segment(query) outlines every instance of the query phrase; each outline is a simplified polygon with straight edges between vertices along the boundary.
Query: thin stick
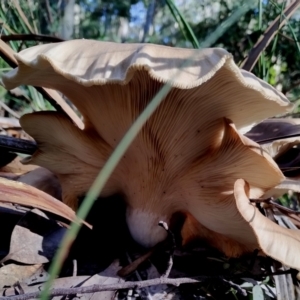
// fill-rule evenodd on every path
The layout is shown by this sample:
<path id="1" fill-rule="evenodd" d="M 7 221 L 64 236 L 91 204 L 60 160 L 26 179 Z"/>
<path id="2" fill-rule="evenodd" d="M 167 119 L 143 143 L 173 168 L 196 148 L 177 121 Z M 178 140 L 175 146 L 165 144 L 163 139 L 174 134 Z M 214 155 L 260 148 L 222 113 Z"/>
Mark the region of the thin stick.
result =
<path id="1" fill-rule="evenodd" d="M 201 280 L 211 278 L 224 280 L 222 279 L 227 278 L 241 278 L 250 275 L 248 274 L 234 274 L 226 276 L 219 275 L 213 276 L 198 276 L 195 278 L 165 278 L 161 277 L 159 278 L 142 281 L 136 281 L 134 282 L 130 281 L 121 283 L 105 285 L 99 284 L 92 285 L 84 287 L 64 288 L 53 289 L 49 291 L 49 297 L 59 296 L 63 296 L 81 294 L 92 293 L 104 291 L 115 291 L 125 289 L 139 289 L 151 286 L 163 285 L 167 284 L 179 287 L 182 284 L 191 284 L 200 283 Z M 4 297 L 0 297 L 0 300 L 24 300 L 35 299 L 39 297 L 43 288 L 39 287 L 39 291 L 26 294 L 11 296 Z M 269 272 L 263 275 L 266 276 L 274 276 L 279 275 L 288 274 L 292 273 L 292 270 L 282 270 L 284 271 Z"/>
<path id="2" fill-rule="evenodd" d="M 97 284 L 85 287 L 65 288 L 54 289 L 50 290 L 49 296 L 51 297 L 58 296 L 62 296 L 80 294 L 93 293 L 103 291 L 114 291 L 122 289 L 139 289 L 144 288 L 150 286 L 168 284 L 178 286 L 182 284 L 191 283 L 199 283 L 200 281 L 195 279 L 187 278 L 172 279 L 168 278 L 155 278 L 157 279 L 144 280 L 146 281 L 127 282 L 107 285 Z M 13 296 L 4 297 L 0 297 L 0 300 L 22 300 L 35 299 L 40 297 L 41 291 L 25 294 Z"/>
<path id="3" fill-rule="evenodd" d="M 13 41 L 30 41 L 49 42 L 60 42 L 64 41 L 63 39 L 53 36 L 48 35 L 36 34 L 12 34 L 10 35 L 1 35 L 1 39 L 6 42 Z"/>
<path id="4" fill-rule="evenodd" d="M 265 199 L 250 199 L 250 202 L 257 203 L 266 203 L 271 205 L 275 207 L 281 211 L 283 213 L 296 214 L 294 215 L 300 214 L 300 211 L 297 211 L 286 207 L 274 201 L 273 197 Z"/>
<path id="5" fill-rule="evenodd" d="M 272 200 L 271 199 L 269 203 L 278 209 L 283 213 L 289 213 L 296 214 L 294 215 L 300 214 L 300 211 L 296 211 L 292 209 L 285 207 L 284 206 L 279 204 Z"/>

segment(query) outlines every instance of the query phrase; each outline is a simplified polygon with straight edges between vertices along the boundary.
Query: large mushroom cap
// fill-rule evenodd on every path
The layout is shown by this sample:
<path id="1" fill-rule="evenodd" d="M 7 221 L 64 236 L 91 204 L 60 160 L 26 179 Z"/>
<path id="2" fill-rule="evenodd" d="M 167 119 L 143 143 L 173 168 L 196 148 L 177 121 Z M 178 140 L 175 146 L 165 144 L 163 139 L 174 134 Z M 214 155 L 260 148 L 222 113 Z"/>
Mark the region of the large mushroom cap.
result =
<path id="1" fill-rule="evenodd" d="M 199 105 L 207 107 L 203 113 L 208 113 L 210 118 L 217 118 L 225 116 L 233 121 L 238 129 L 254 124 L 269 117 L 289 111 L 292 106 L 287 100 L 285 96 L 272 87 L 249 72 L 239 69 L 235 64 L 231 56 L 226 50 L 219 48 L 213 48 L 197 50 L 178 48 L 149 44 L 121 44 L 88 40 L 73 40 L 66 42 L 36 46 L 25 50 L 16 55 L 19 67 L 3 76 L 3 84 L 7 89 L 11 89 L 22 84 L 45 86 L 65 92 L 69 89 L 76 89 L 76 95 L 86 87 L 113 84 L 125 85 L 134 80 L 145 81 L 145 85 L 153 86 L 153 82 L 165 83 L 170 82 L 174 88 L 191 90 L 190 94 L 186 93 L 187 96 L 195 98 Z M 71 93 L 67 93 L 71 100 L 77 105 L 81 112 L 88 115 L 86 100 L 76 101 Z"/>
<path id="2" fill-rule="evenodd" d="M 119 192 L 124 194 L 127 204 L 127 222 L 133 237 L 143 245 L 151 246 L 165 238 L 165 231 L 157 226 L 159 220 L 170 221 L 173 214 L 181 212 L 191 215 L 202 228 L 198 233 L 202 237 L 209 232 L 209 241 L 220 236 L 225 237 L 215 246 L 229 255 L 238 255 L 247 250 L 252 250 L 259 246 L 255 233 L 237 209 L 233 192 L 234 182 L 241 177 L 249 183 L 249 197 L 260 197 L 266 191 L 277 185 L 284 177 L 273 160 L 257 144 L 242 136 L 240 132 L 267 118 L 290 110 L 291 105 L 284 95 L 250 73 L 240 70 L 234 63 L 231 55 L 222 49 L 188 50 L 148 44 L 120 44 L 83 40 L 75 40 L 62 43 L 34 47 L 21 52 L 16 57 L 20 66 L 3 77 L 3 84 L 10 89 L 22 84 L 27 84 L 51 88 L 61 91 L 74 103 L 85 118 L 85 127 L 82 131 L 64 116 L 54 112 L 38 113 L 22 116 L 21 123 L 24 129 L 37 140 L 39 147 L 31 162 L 45 167 L 57 174 L 62 184 L 64 201 L 75 208 L 77 197 L 86 192 L 107 159 L 133 122 L 165 83 L 170 83 L 171 90 L 132 143 L 103 190 L 103 196 Z"/>

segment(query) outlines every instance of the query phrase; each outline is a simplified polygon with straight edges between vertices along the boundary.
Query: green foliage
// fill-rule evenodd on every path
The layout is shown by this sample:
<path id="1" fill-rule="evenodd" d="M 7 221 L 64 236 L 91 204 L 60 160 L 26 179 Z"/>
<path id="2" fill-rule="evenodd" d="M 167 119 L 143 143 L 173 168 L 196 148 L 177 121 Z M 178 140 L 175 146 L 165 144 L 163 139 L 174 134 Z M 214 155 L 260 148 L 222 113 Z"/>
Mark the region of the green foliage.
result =
<path id="1" fill-rule="evenodd" d="M 166 3 L 168 6 L 172 15 L 176 21 L 179 25 L 181 31 L 185 37 L 187 41 L 190 41 L 194 48 L 199 48 L 200 46 L 198 41 L 195 35 L 188 22 L 187 22 L 182 14 L 173 1 L 174 0 L 166 0 Z"/>

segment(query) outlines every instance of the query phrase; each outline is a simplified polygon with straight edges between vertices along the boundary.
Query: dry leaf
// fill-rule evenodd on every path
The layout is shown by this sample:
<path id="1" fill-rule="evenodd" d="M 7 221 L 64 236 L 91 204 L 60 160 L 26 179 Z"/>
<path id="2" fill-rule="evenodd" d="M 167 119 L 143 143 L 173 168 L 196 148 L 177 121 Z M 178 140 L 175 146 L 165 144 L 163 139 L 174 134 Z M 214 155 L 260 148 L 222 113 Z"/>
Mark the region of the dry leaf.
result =
<path id="1" fill-rule="evenodd" d="M 41 268 L 41 264 L 35 265 L 18 265 L 11 263 L 0 268 L 0 289 L 2 289 L 6 286 L 11 286 L 17 282 L 22 282 L 27 278 L 31 276 L 37 272 L 37 270 Z"/>
<path id="2" fill-rule="evenodd" d="M 0 222 L 1 234 L 0 239 L 1 237 L 0 248 L 0 259 L 7 255 L 9 251 L 9 248 L 11 237 L 12 232 L 15 226 L 18 222 L 24 215 L 24 210 L 23 212 L 19 210 L 15 207 L 13 205 L 9 204 L 0 203 Z"/>
<path id="3" fill-rule="evenodd" d="M 47 211 L 62 217 L 70 221 L 75 221 L 76 217 L 75 212 L 69 207 L 60 201 L 45 193 L 29 185 L 19 182 L 17 182 L 3 178 L 0 178 L 0 202 L 4 202 L 17 204 L 26 206 L 36 208 Z M 90 228 L 92 227 L 85 222 L 83 223 Z"/>
<path id="4" fill-rule="evenodd" d="M 12 233 L 9 254 L 0 262 L 4 262 L 8 260 L 12 260 L 27 264 L 38 264 L 47 263 L 53 257 L 66 230 L 66 229 L 57 224 L 57 222 L 48 219 L 45 214 L 37 210 L 34 210 L 27 213 L 18 223 L 15 227 Z"/>

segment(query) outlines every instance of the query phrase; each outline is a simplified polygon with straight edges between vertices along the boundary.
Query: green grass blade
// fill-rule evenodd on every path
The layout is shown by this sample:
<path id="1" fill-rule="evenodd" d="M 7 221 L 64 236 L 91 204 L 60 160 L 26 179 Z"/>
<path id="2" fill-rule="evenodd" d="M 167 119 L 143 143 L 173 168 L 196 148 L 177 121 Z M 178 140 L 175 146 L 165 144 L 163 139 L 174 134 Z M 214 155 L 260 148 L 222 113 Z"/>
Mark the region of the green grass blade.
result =
<path id="1" fill-rule="evenodd" d="M 262 25 L 263 9 L 263 1 L 261 0 L 259 0 L 259 5 L 258 9 L 259 11 L 259 15 L 258 26 L 260 30 L 262 29 Z"/>
<path id="2" fill-rule="evenodd" d="M 253 9 L 256 5 L 257 1 L 255 0 L 250 0 L 248 1 L 244 1 L 243 4 L 224 21 L 218 26 L 214 32 L 207 36 L 204 40 L 200 45 L 201 48 L 204 48 L 211 47 L 225 32 L 229 28 L 235 23 L 246 13 L 251 9 Z"/>
<path id="3" fill-rule="evenodd" d="M 278 44 L 278 40 L 279 32 L 278 30 L 276 34 L 274 37 L 271 50 L 271 54 L 270 57 L 273 58 L 271 57 L 275 56 L 276 48 Z M 283 14 L 285 6 L 283 2 L 281 6 L 280 17 L 280 22 L 281 24 L 283 17 L 284 19 L 284 14 Z M 268 68 L 267 70 L 267 74 L 266 76 L 268 80 L 267 80 L 269 83 L 269 73 L 271 66 L 271 60 L 269 60 Z"/>
<path id="4" fill-rule="evenodd" d="M 264 78 L 265 74 L 265 57 L 264 52 L 263 50 L 259 58 L 258 63 L 258 70 L 259 74 L 258 74 L 260 78 Z M 264 1 L 260 0 L 258 2 L 258 13 L 259 11 L 258 18 L 258 28 L 261 34 L 263 31 L 262 25 L 263 9 L 263 2 Z"/>
<path id="5" fill-rule="evenodd" d="M 297 48 L 298 53 L 300 54 L 300 44 L 298 40 L 297 36 L 294 30 L 289 21 L 288 19 L 286 25 L 287 25 L 291 33 Z M 270 1 L 272 5 L 273 5 L 277 8 L 280 8 L 278 4 L 276 2 L 272 1 Z M 286 15 L 283 12 L 281 13 L 285 19 L 287 19 Z"/>
<path id="6" fill-rule="evenodd" d="M 174 0 L 166 0 L 166 4 L 167 4 L 174 18 L 179 25 L 181 29 L 181 31 L 185 37 L 186 39 L 190 41 L 194 48 L 200 48 L 198 40 L 195 35 L 192 29 L 178 8 L 173 1 Z"/>

